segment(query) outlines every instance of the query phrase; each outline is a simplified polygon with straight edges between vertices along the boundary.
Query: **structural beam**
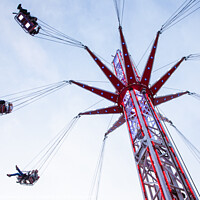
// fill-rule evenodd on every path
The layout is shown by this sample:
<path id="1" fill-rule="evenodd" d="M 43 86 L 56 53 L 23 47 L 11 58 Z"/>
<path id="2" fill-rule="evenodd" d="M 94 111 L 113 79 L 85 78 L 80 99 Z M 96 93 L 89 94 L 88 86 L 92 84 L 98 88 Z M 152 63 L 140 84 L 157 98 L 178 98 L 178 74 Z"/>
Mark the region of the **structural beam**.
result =
<path id="1" fill-rule="evenodd" d="M 104 134 L 107 135 L 112 132 L 118 128 L 126 122 L 124 115 L 121 115 L 117 121 L 113 124 L 113 126 L 109 128 L 109 130 Z"/>
<path id="2" fill-rule="evenodd" d="M 178 62 L 165 74 L 155 83 L 153 85 L 150 89 L 152 91 L 153 95 L 154 96 L 166 82 L 169 78 L 179 66 L 185 59 L 185 57 L 184 57 Z"/>
<path id="3" fill-rule="evenodd" d="M 152 47 L 151 53 L 150 54 L 145 68 L 142 76 L 141 83 L 147 86 L 149 85 L 151 74 L 153 66 L 155 55 L 157 47 L 158 39 L 159 39 L 160 31 L 158 31 L 157 34 L 156 38 Z"/>
<path id="4" fill-rule="evenodd" d="M 116 106 L 110 106 L 112 107 L 103 108 L 95 110 L 85 112 L 81 113 L 78 114 L 80 115 L 87 115 L 102 114 L 116 114 L 123 113 L 123 111 L 120 107 Z"/>
<path id="5" fill-rule="evenodd" d="M 121 42 L 123 53 L 124 60 L 125 66 L 126 75 L 128 84 L 131 84 L 136 83 L 136 79 L 135 76 L 131 62 L 127 47 L 124 36 L 122 31 L 122 27 L 120 26 L 119 25 L 119 30 L 120 34 Z"/>
<path id="6" fill-rule="evenodd" d="M 125 86 L 115 75 L 111 72 L 107 66 L 103 64 L 99 58 L 86 46 L 85 48 L 87 51 L 91 56 L 103 72 L 115 88 L 118 92 L 122 90 Z"/>
<path id="7" fill-rule="evenodd" d="M 90 91 L 91 92 L 96 94 L 102 97 L 115 103 L 117 102 L 118 97 L 119 96 L 114 93 L 109 92 L 104 90 L 89 86 L 85 84 L 81 83 L 71 80 L 68 82 L 73 83 L 85 89 Z"/>
<path id="8" fill-rule="evenodd" d="M 177 98 L 185 94 L 189 94 L 189 92 L 187 91 L 185 92 L 184 92 L 173 94 L 168 95 L 164 96 L 157 97 L 153 99 L 153 103 L 155 107 L 156 106 L 163 103 L 167 102 L 175 98 Z"/>

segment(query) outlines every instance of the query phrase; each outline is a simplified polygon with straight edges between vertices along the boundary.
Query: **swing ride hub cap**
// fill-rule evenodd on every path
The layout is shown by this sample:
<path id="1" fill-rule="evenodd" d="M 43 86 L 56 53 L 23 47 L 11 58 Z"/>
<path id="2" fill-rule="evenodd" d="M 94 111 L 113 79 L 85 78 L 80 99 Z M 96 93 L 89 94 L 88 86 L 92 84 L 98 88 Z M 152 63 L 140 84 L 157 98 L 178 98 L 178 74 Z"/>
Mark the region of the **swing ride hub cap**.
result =
<path id="1" fill-rule="evenodd" d="M 117 102 L 119 107 L 121 107 L 123 104 L 123 100 L 128 91 L 135 90 L 140 91 L 142 94 L 144 90 L 147 95 L 148 93 L 148 95 L 152 101 L 153 99 L 153 95 L 150 89 L 146 86 L 140 83 L 134 83 L 132 84 L 131 84 L 125 87 L 119 92 L 118 96 L 118 100 Z"/>

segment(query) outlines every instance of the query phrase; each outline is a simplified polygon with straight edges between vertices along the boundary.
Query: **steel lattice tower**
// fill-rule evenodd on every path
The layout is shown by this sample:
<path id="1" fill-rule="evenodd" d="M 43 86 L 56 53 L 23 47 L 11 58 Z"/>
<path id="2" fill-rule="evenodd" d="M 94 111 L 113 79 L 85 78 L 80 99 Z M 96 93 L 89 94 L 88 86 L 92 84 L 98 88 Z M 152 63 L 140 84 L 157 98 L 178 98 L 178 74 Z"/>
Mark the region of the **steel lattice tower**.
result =
<path id="1" fill-rule="evenodd" d="M 178 200 L 189 199 L 193 200 L 198 199 L 184 169 L 162 124 L 161 118 L 155 109 L 155 106 L 188 93 L 187 91 L 171 95 L 156 97 L 155 96 L 160 89 L 173 73 L 186 58 L 184 57 L 179 60 L 172 68 L 150 87 L 149 85 L 153 64 L 159 37 L 161 33 L 158 32 L 141 78 L 138 74 L 136 69 L 131 60 L 124 37 L 121 25 L 119 29 L 122 51 L 118 50 L 113 61 L 115 72 L 115 76 L 89 48 L 85 46 L 85 48 L 112 84 L 117 91 L 114 93 L 90 86 L 71 80 L 70 82 L 103 97 L 115 103 L 115 105 L 110 107 L 81 113 L 79 115 L 108 114 L 123 113 L 120 117 L 108 131 L 106 134 L 108 134 L 121 125 L 126 122 L 127 124 L 133 151 L 144 199 L 169 200 Z"/>

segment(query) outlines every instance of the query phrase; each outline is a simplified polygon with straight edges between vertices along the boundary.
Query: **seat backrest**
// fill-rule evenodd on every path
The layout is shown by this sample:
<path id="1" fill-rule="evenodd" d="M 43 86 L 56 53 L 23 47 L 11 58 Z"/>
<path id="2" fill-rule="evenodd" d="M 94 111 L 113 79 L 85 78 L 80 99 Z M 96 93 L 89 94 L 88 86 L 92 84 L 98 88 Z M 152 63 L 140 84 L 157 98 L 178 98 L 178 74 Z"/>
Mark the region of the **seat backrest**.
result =
<path id="1" fill-rule="evenodd" d="M 24 13 L 20 12 L 16 14 L 15 19 L 25 31 L 30 33 L 36 26 L 33 22 L 32 23 L 28 16 L 27 17 Z"/>

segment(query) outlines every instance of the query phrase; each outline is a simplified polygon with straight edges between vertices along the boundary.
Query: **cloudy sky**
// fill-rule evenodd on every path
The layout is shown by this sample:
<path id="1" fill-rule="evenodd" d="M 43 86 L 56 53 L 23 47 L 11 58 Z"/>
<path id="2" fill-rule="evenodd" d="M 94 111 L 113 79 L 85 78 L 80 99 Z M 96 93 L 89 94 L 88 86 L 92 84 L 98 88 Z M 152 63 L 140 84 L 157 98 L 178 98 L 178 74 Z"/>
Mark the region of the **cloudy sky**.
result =
<path id="1" fill-rule="evenodd" d="M 0 182 L 1 188 L 0 199 L 13 200 L 51 199 L 66 200 L 86 200 L 91 187 L 96 165 L 101 148 L 103 137 L 110 123 L 114 123 L 115 116 L 85 116 L 80 118 L 68 137 L 51 162 L 39 181 L 32 187 L 28 187 L 17 184 L 15 178 L 7 178 L 6 173 L 15 173 L 15 165 L 24 168 L 32 159 L 55 135 L 79 113 L 102 99 L 74 85 L 70 85 L 36 102 L 8 115 L 1 116 L 0 153 L 1 162 L 0 173 Z M 112 0 L 72 0 L 36 0 L 32 1 L 26 0 L 1 0 L 0 7 L 0 42 L 1 46 L 0 61 L 1 76 L 0 81 L 0 96 L 65 80 L 74 80 L 95 81 L 91 84 L 114 92 L 114 88 L 107 82 L 94 82 L 98 81 L 108 81 L 84 49 L 59 44 L 32 37 L 24 32 L 14 19 L 12 12 L 17 11 L 16 7 L 20 3 L 31 12 L 31 14 L 66 34 L 80 41 L 110 63 L 115 52 L 120 47 L 117 18 Z M 113 132 L 108 138 L 106 145 L 99 192 L 99 200 L 116 199 L 142 199 L 142 196 L 126 125 Z M 172 1 L 142 0 L 126 0 L 125 5 L 122 26 L 129 50 L 136 64 L 142 56 L 162 25 L 181 4 L 183 0 Z M 157 69 L 171 62 L 193 53 L 200 53 L 199 45 L 200 41 L 200 29 L 199 24 L 200 12 L 197 12 L 163 33 L 160 37 L 154 68 Z M 196 147 L 200 148 L 199 142 L 200 136 L 199 120 L 200 102 L 190 96 L 184 96 L 159 107 L 165 114 L 177 127 Z M 186 61 L 182 65 L 165 85 L 167 87 L 199 93 L 200 77 L 200 61 Z M 171 133 L 198 188 L 200 187 L 199 164 L 188 150 L 174 129 L 169 127 Z M 153 72 L 151 83 L 155 82 L 169 67 Z M 147 57 L 147 53 L 138 67 L 141 73 L 144 67 Z M 93 109 L 110 105 L 112 104 L 106 100 L 97 105 Z M 176 92 L 165 88 L 159 94 L 167 94 Z"/>

